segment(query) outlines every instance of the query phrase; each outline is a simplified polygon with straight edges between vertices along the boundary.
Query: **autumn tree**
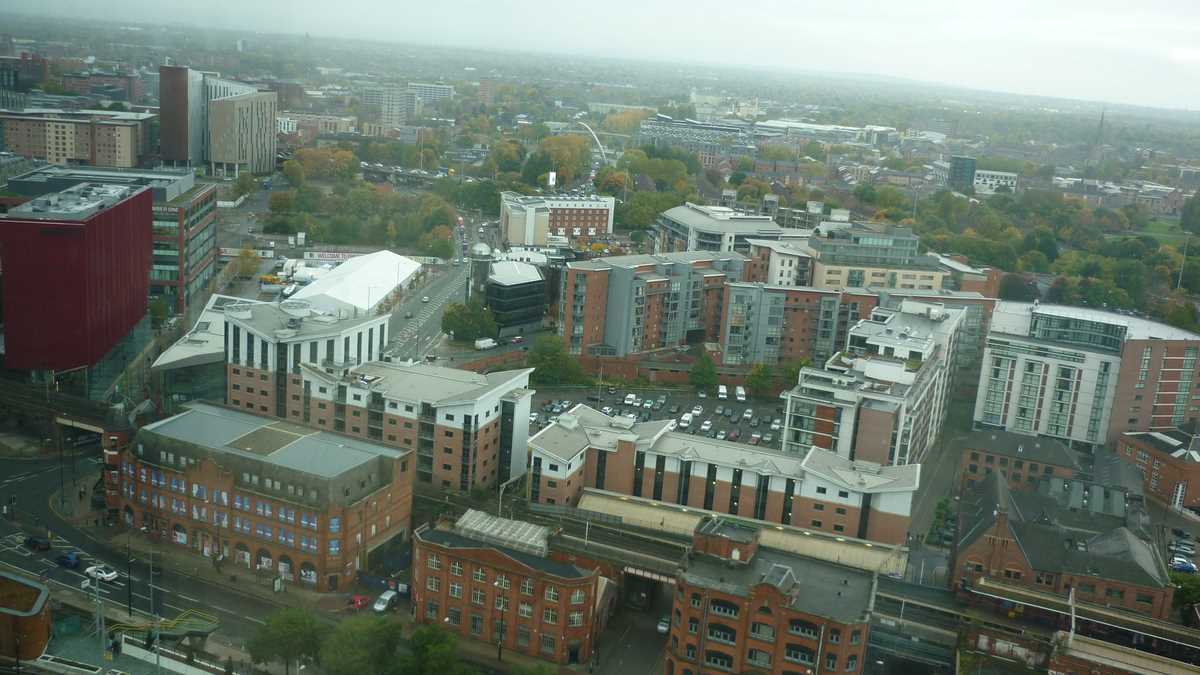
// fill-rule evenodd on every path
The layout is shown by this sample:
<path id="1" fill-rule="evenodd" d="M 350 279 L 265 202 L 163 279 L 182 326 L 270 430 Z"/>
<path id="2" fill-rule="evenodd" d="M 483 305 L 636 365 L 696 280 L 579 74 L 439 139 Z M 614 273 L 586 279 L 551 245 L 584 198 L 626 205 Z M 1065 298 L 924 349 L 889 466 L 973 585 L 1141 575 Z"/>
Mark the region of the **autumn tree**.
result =
<path id="1" fill-rule="evenodd" d="M 305 170 L 303 164 L 294 159 L 283 162 L 282 171 L 285 178 L 293 187 L 300 187 L 305 181 Z"/>
<path id="2" fill-rule="evenodd" d="M 764 364 L 756 364 L 751 370 L 747 376 L 746 381 L 746 385 L 753 397 L 764 398 L 769 395 L 772 387 L 774 378 L 771 369 Z"/>

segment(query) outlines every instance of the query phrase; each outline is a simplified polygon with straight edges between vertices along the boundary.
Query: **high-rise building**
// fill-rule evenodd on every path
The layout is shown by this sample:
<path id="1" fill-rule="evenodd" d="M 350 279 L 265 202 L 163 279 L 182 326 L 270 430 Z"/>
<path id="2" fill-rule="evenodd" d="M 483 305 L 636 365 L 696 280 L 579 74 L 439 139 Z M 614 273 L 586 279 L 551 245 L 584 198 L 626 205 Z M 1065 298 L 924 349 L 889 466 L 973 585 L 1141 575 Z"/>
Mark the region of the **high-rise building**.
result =
<path id="1" fill-rule="evenodd" d="M 47 109 L 20 111 L 0 111 L 0 149 L 23 156 L 40 159 L 52 164 L 83 164 L 124 168 L 137 167 L 150 151 L 150 124 L 155 114 L 101 110 L 70 111 Z"/>
<path id="2" fill-rule="evenodd" d="M 362 94 L 362 103 L 371 110 L 371 116 L 378 115 L 378 122 L 387 129 L 403 126 L 414 121 L 419 117 L 421 108 L 421 100 L 417 93 L 407 90 L 395 85 L 385 85 L 365 89 Z"/>
<path id="3" fill-rule="evenodd" d="M 760 529 L 716 516 L 699 521 L 686 560 L 682 563 L 675 582 L 666 653 L 666 672 L 711 675 L 727 673 L 860 673 L 865 668 L 876 582 L 868 572 L 760 545 Z"/>
<path id="4" fill-rule="evenodd" d="M 705 336 L 711 341 L 720 333 L 726 280 L 741 280 L 745 257 L 736 253 L 683 252 L 667 254 L 618 256 L 568 263 L 560 297 L 558 331 L 571 354 L 620 357 L 661 348 L 692 344 Z"/>
<path id="5" fill-rule="evenodd" d="M 411 82 L 407 84 L 406 90 L 414 94 L 425 104 L 435 104 L 443 100 L 453 99 L 455 95 L 455 90 L 453 86 L 444 84 Z"/>
<path id="6" fill-rule="evenodd" d="M 179 165 L 193 166 L 212 161 L 211 170 L 220 162 L 223 173 L 235 174 L 242 170 L 262 173 L 274 169 L 276 145 L 276 93 L 261 92 L 253 85 L 221 78 L 217 73 L 197 71 L 183 66 L 161 66 L 159 79 L 161 124 L 160 143 L 163 160 Z"/>
<path id="7" fill-rule="evenodd" d="M 947 187 L 957 192 L 966 193 L 973 191 L 975 182 L 976 162 L 974 157 L 955 155 L 950 158 L 947 171 L 946 182 Z"/>
<path id="8" fill-rule="evenodd" d="M 90 367 L 103 360 L 147 315 L 151 258 L 152 195 L 150 189 L 88 182 L 35 198 L 0 215 L 0 268 L 3 272 L 3 296 L 4 362 L 5 368 L 40 371 L 63 371 Z"/>
<path id="9" fill-rule="evenodd" d="M 529 263 L 510 261 L 498 261 L 491 264 L 486 286 L 485 304 L 493 314 L 501 335 L 510 336 L 540 328 L 546 311 L 546 282 L 539 268 Z"/>
<path id="10" fill-rule="evenodd" d="M 153 196 L 153 258 L 150 270 L 150 296 L 164 298 L 175 313 L 185 315 L 194 302 L 202 302 L 215 269 L 217 256 L 215 227 L 216 189 L 212 184 L 197 184 L 192 171 L 124 171 L 100 168 L 46 166 L 10 179 L 9 189 L 22 195 L 37 197 L 86 182 L 122 185 L 135 189 L 149 187 Z"/>
<path id="11" fill-rule="evenodd" d="M 562 237 L 572 244 L 584 248 L 592 241 L 608 239 L 612 235 L 615 209 L 615 198 L 606 196 L 571 197 L 565 196 L 528 196 L 513 192 L 501 192 L 500 230 L 505 243 L 516 246 L 547 246 L 551 237 Z"/>
<path id="12" fill-rule="evenodd" d="M 1192 407 L 1192 391 L 1200 380 L 1195 367 L 1200 335 L 1140 317 L 1088 308 L 1006 301 L 996 303 L 983 356 L 974 416 L 976 426 L 1060 439 L 1075 447 L 1095 448 L 1114 441 L 1126 431 L 1169 430 L 1200 417 Z"/>
<path id="13" fill-rule="evenodd" d="M 530 438 L 530 472 L 526 497 L 534 503 L 576 506 L 587 487 L 682 506 L 890 544 L 904 544 L 909 528 L 913 495 L 919 487 L 920 465 L 889 466 L 841 457 L 830 451 L 814 447 L 799 456 L 771 449 L 673 431 L 669 420 L 638 423 L 622 417 L 612 417 L 581 404 Z"/>
<path id="14" fill-rule="evenodd" d="M 479 86 L 478 95 L 481 103 L 486 106 L 490 106 L 494 105 L 495 99 L 495 95 L 497 84 L 494 79 L 480 79 Z"/>
<path id="15" fill-rule="evenodd" d="M 834 451 L 843 458 L 870 461 L 886 465 L 920 462 L 939 437 L 944 422 L 963 311 L 945 308 L 941 305 L 904 300 L 897 310 L 876 308 L 870 317 L 850 328 L 844 349 L 819 367 L 801 368 L 798 385 L 788 392 L 782 451 L 801 454 L 814 445 Z"/>
<path id="16" fill-rule="evenodd" d="M 421 623 L 435 625 L 459 634 L 462 638 L 480 640 L 505 650 L 559 664 L 590 662 L 605 608 L 602 604 L 601 579 L 598 571 L 557 559 L 550 547 L 552 534 L 546 527 L 496 517 L 470 509 L 455 522 L 421 526 L 414 534 L 411 593 L 414 618 Z"/>
<path id="17" fill-rule="evenodd" d="M 194 403 L 187 411 L 143 427 L 125 450 L 106 453 L 105 484 L 111 497 L 109 506 L 126 524 L 155 534 L 163 544 L 212 559 L 225 559 L 233 566 L 322 592 L 349 589 L 358 571 L 368 569 L 373 552 L 410 533 L 414 463 L 413 452 L 204 403 Z"/>

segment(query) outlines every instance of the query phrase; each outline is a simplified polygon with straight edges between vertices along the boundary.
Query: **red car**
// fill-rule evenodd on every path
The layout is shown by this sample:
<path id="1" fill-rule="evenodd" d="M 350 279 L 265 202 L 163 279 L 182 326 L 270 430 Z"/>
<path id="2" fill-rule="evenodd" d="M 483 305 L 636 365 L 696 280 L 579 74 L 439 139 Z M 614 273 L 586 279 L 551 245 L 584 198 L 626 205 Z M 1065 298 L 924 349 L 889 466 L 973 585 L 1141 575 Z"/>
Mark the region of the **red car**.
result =
<path id="1" fill-rule="evenodd" d="M 348 605 L 348 609 L 356 611 L 369 607 L 372 601 L 370 597 L 365 595 L 353 595 L 349 600 Z"/>

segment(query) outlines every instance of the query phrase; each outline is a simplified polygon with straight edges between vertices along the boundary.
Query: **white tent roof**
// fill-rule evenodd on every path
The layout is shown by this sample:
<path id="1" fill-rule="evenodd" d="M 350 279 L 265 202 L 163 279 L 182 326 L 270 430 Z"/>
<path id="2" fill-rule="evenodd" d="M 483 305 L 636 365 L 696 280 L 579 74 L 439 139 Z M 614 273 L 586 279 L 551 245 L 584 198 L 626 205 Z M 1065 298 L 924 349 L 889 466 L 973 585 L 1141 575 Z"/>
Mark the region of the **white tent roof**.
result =
<path id="1" fill-rule="evenodd" d="M 421 264 L 409 258 L 384 250 L 351 258 L 332 270 L 325 273 L 316 281 L 299 290 L 293 297 L 308 301 L 317 309 L 329 312 L 350 311 L 367 312 L 384 299 L 398 286 L 406 286 L 410 278 L 421 268 Z"/>

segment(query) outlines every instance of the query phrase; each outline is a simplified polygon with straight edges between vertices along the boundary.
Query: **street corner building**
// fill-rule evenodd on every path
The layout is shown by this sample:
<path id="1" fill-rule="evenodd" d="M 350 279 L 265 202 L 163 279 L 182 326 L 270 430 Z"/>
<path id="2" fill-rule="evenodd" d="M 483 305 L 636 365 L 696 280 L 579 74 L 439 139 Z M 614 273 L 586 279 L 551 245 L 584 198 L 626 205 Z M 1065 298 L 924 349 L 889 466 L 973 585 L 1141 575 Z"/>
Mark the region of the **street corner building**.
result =
<path id="1" fill-rule="evenodd" d="M 873 573 L 760 545 L 760 530 L 716 515 L 701 520 L 695 528 L 693 544 L 677 575 L 664 673 L 668 675 L 715 675 L 719 673 L 854 673 L 863 672 L 876 582 Z"/>
<path id="2" fill-rule="evenodd" d="M 358 570 L 367 568 L 370 555 L 394 540 L 402 541 L 409 536 L 415 456 L 412 451 L 199 402 L 185 412 L 143 427 L 125 451 L 106 454 L 106 488 L 117 495 L 116 506 L 127 526 L 141 528 L 151 536 L 165 540 L 162 545 L 183 547 L 203 557 L 230 560 L 234 566 L 330 592 L 348 587 Z"/>
<path id="3" fill-rule="evenodd" d="M 559 664 L 588 663 L 606 613 L 600 573 L 557 560 L 550 551 L 550 531 L 545 527 L 489 515 L 470 509 L 455 522 L 419 527 L 414 534 L 412 585 L 413 611 L 417 621 L 444 627 L 465 637 L 497 645 L 498 652 L 513 651 Z"/>
<path id="4" fill-rule="evenodd" d="M 49 589 L 43 584 L 6 571 L 0 571 L 0 662 L 9 661 L 25 662 L 32 661 L 43 655 L 51 637 L 52 629 L 52 620 Z"/>

